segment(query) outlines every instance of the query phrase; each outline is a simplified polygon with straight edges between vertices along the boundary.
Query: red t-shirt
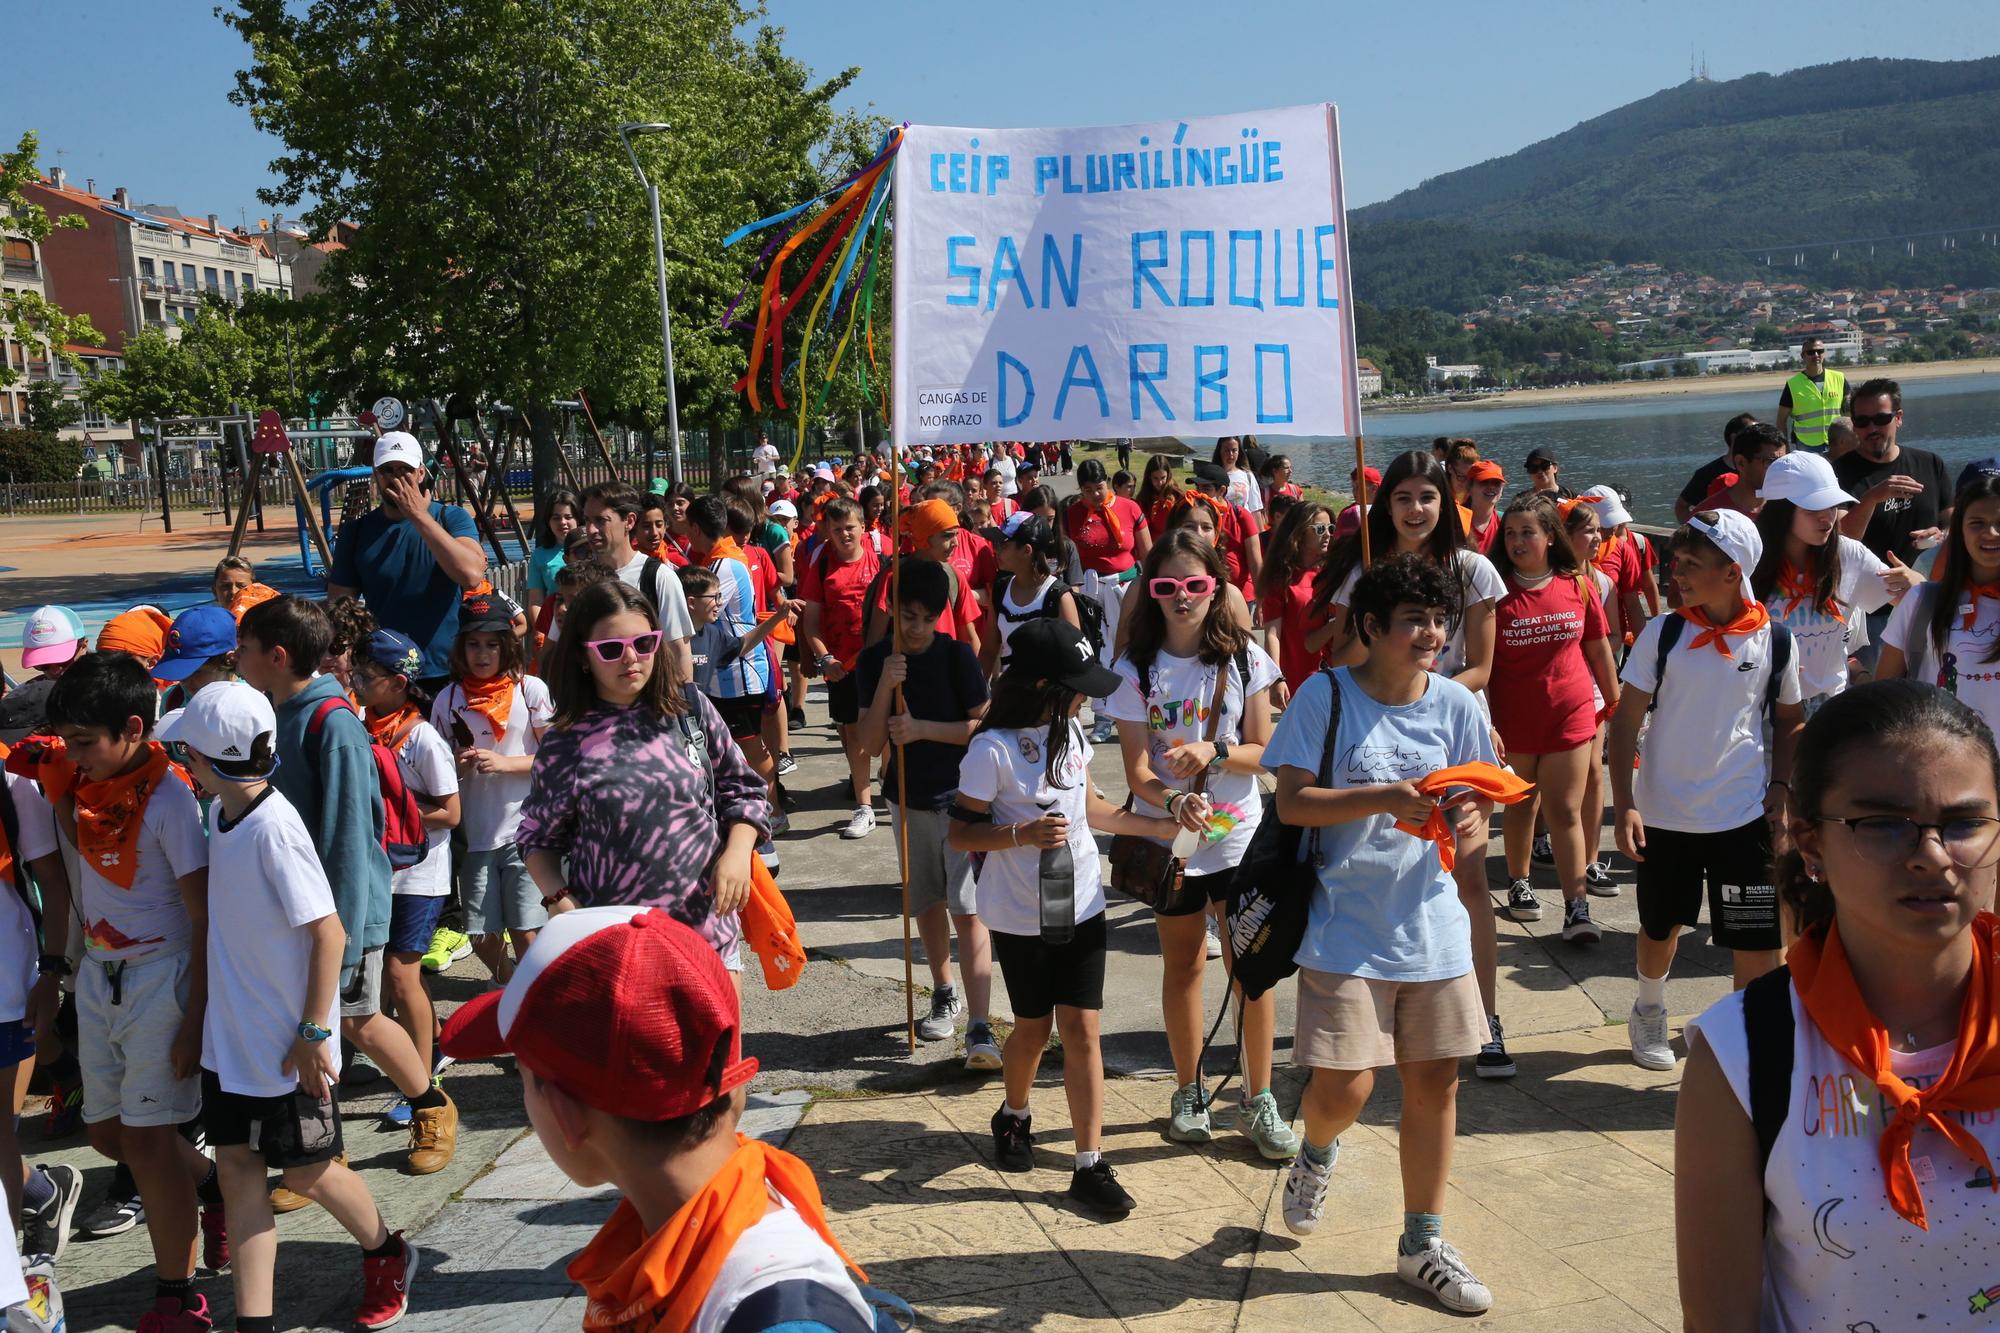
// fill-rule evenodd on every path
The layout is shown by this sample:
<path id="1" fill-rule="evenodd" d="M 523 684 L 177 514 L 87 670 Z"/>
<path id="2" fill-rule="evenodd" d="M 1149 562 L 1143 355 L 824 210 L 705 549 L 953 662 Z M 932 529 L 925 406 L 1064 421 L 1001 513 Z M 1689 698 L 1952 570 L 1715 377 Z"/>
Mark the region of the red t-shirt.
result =
<path id="1" fill-rule="evenodd" d="M 1739 478 L 1736 473 L 1725 473 L 1700 503 L 1695 506 L 1695 511 L 1709 511 L 1732 510 L 1755 518 L 1756 508 L 1746 508 L 1734 499 L 1731 489 Z"/>
<path id="2" fill-rule="evenodd" d="M 1084 569 L 1099 574 L 1122 574 L 1135 564 L 1134 544 L 1139 527 L 1146 521 L 1135 501 L 1122 497 L 1107 497 L 1106 507 L 1115 517 L 1118 531 L 1114 537 L 1103 512 L 1078 503 L 1071 506 L 1066 513 L 1065 526 Z"/>
<path id="3" fill-rule="evenodd" d="M 1529 590 L 1510 577 L 1506 594 L 1495 604 L 1496 648 L 1487 690 L 1494 722 L 1510 752 L 1549 754 L 1573 749 L 1591 739 L 1597 728 L 1592 676 L 1583 653 L 1583 643 L 1607 637 L 1606 621 L 1600 599 L 1572 577 L 1558 575 L 1540 588 Z"/>
<path id="4" fill-rule="evenodd" d="M 1311 652 L 1304 643 L 1307 634 L 1326 625 L 1332 619 L 1330 606 L 1313 615 L 1309 609 L 1318 572 L 1306 571 L 1298 580 L 1283 591 L 1281 604 L 1276 613 L 1280 617 L 1278 664 L 1288 687 L 1294 694 L 1321 664 L 1324 654 Z M 1272 614 L 1267 603 L 1266 615 Z"/>
<path id="5" fill-rule="evenodd" d="M 1223 535 L 1226 548 L 1224 555 L 1230 581 L 1242 591 L 1246 601 L 1254 603 L 1256 596 L 1244 553 L 1248 542 L 1258 536 L 1255 518 L 1244 509 L 1233 504 L 1226 504 L 1226 514 L 1223 521 L 1227 528 Z"/>
<path id="6" fill-rule="evenodd" d="M 1469 541 L 1473 549 L 1483 555 L 1489 554 L 1498 538 L 1502 528 L 1499 511 L 1497 507 L 1489 516 L 1486 527 L 1482 530 L 1469 521 L 1466 525 Z"/>
<path id="7" fill-rule="evenodd" d="M 774 598 L 780 585 L 777 569 L 768 552 L 757 546 L 742 547 L 751 572 L 759 619 L 769 614 L 774 604 Z"/>
<path id="8" fill-rule="evenodd" d="M 981 620 L 982 613 L 968 579 L 957 563 L 959 556 L 956 550 L 952 559 L 948 562 L 956 575 L 956 598 L 953 604 L 945 609 L 937 621 L 936 631 L 949 637 L 969 642 L 965 630 Z M 875 601 L 875 608 L 886 613 L 890 610 L 891 579 L 885 576 Z M 987 554 L 991 558 L 990 545 Z"/>
<path id="9" fill-rule="evenodd" d="M 1167 529 L 1167 525 L 1173 511 L 1179 501 L 1167 498 L 1153 500 L 1147 513 L 1147 524 L 1151 537 L 1157 541 Z"/>
<path id="10" fill-rule="evenodd" d="M 992 544 L 978 533 L 962 527 L 949 562 L 958 572 L 962 584 L 969 584 L 973 592 L 990 592 L 997 570 L 997 560 Z"/>
<path id="11" fill-rule="evenodd" d="M 859 559 L 845 564 L 831 546 L 825 546 L 806 562 L 797 582 L 799 599 L 821 605 L 820 632 L 828 652 L 850 669 L 863 646 L 864 604 L 868 586 L 880 566 L 880 559 L 868 543 L 863 542 Z"/>

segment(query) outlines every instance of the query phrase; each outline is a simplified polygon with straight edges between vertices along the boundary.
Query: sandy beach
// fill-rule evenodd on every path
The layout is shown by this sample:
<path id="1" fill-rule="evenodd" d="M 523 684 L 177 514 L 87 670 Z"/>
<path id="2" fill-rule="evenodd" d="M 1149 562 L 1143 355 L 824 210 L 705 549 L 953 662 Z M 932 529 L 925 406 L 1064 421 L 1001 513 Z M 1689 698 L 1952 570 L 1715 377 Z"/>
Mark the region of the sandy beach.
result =
<path id="1" fill-rule="evenodd" d="M 1520 389 L 1461 402 L 1427 400 L 1421 404 L 1386 404 L 1370 401 L 1369 411 L 1493 409 L 1604 401 L 1669 399 L 1675 397 L 1768 392 L 1774 398 L 1794 371 L 1772 371 L 1746 374 L 1723 374 L 1658 381 L 1630 381 L 1561 388 Z M 2000 375 L 2000 357 L 1950 361 L 1837 367 L 1854 383 L 1879 375 L 1905 382 L 1937 378 Z"/>

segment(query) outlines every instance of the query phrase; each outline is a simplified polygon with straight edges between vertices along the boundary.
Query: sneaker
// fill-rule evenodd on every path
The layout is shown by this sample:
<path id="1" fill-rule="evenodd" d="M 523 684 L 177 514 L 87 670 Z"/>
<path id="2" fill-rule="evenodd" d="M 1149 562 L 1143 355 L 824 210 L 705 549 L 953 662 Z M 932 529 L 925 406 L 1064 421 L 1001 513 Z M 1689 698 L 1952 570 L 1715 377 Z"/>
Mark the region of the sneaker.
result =
<path id="1" fill-rule="evenodd" d="M 1565 901 L 1564 908 L 1563 938 L 1567 941 L 1582 944 L 1596 944 L 1602 939 L 1601 930 L 1591 918 L 1587 897 Z"/>
<path id="2" fill-rule="evenodd" d="M 1205 1102 L 1201 1083 L 1197 1081 L 1175 1089 L 1170 1098 L 1170 1117 L 1166 1135 L 1173 1141 L 1187 1143 L 1203 1143 L 1211 1141 L 1213 1135 L 1210 1115 Z"/>
<path id="3" fill-rule="evenodd" d="M 776 774 L 781 777 L 790 775 L 797 770 L 798 765 L 793 755 L 788 751 L 779 753 L 776 763 Z"/>
<path id="4" fill-rule="evenodd" d="M 385 1124 L 398 1128 L 405 1128 L 409 1125 L 412 1113 L 411 1106 L 407 1098 L 399 1096 L 382 1114 L 382 1119 Z"/>
<path id="5" fill-rule="evenodd" d="M 77 1231 L 82 1235 L 99 1239 L 123 1234 L 142 1224 L 145 1219 L 145 1210 L 142 1202 L 136 1194 L 128 1198 L 107 1198 L 77 1221 Z"/>
<path id="6" fill-rule="evenodd" d="M 789 832 L 791 828 L 791 821 L 787 812 L 780 806 L 775 806 L 770 827 L 773 836 L 781 835 Z"/>
<path id="7" fill-rule="evenodd" d="M 1532 847 L 1531 855 L 1533 862 L 1552 865 L 1555 861 L 1552 845 L 1551 835 L 1543 833 L 1535 836 Z"/>
<path id="8" fill-rule="evenodd" d="M 964 1003 L 953 984 L 936 987 L 933 992 L 929 1014 L 917 1023 L 917 1035 L 924 1041 L 946 1040 L 955 1034 L 955 1019 L 964 1012 Z"/>
<path id="9" fill-rule="evenodd" d="M 990 1072 L 1002 1068 L 1003 1060 L 1001 1050 L 993 1038 L 990 1026 L 984 1022 L 976 1022 L 969 1027 L 966 1038 L 967 1052 L 964 1068 L 968 1071 Z"/>
<path id="10" fill-rule="evenodd" d="M 52 1076 L 50 1082 L 50 1103 L 43 1129 L 43 1139 L 54 1140 L 68 1137 L 81 1126 L 83 1094 L 79 1071 L 74 1080 Z"/>
<path id="11" fill-rule="evenodd" d="M 366 1086 L 379 1081 L 384 1077 L 381 1070 L 363 1053 L 357 1049 L 350 1049 L 346 1054 L 341 1070 L 340 1083 L 343 1088 L 350 1088 Z"/>
<path id="12" fill-rule="evenodd" d="M 1506 910 L 1511 918 L 1518 921 L 1532 921 L 1541 919 L 1542 909 L 1529 880 L 1524 878 L 1510 880 L 1507 891 Z"/>
<path id="13" fill-rule="evenodd" d="M 363 1257 L 364 1291 L 353 1322 L 363 1329 L 381 1329 L 396 1323 L 407 1313 L 410 1289 L 419 1267 L 419 1251 L 397 1232 L 392 1237 L 400 1242 L 400 1254 L 379 1258 Z"/>
<path id="14" fill-rule="evenodd" d="M 1290 1126 L 1281 1113 L 1275 1095 L 1267 1090 L 1254 1095 L 1244 1106 L 1244 1112 L 1237 1124 L 1265 1160 L 1286 1161 L 1295 1157 L 1301 1145 L 1301 1138 Z"/>
<path id="15" fill-rule="evenodd" d="M 1213 917 L 1209 917 L 1206 922 L 1204 946 L 1205 957 L 1210 960 L 1220 959 L 1223 953 L 1222 944 L 1219 938 L 1215 921 Z"/>
<path id="16" fill-rule="evenodd" d="M 1117 1183 L 1115 1172 L 1106 1159 L 1100 1157 L 1090 1167 L 1074 1169 L 1067 1195 L 1093 1211 L 1106 1215 L 1124 1216 L 1137 1205 L 1132 1196 Z"/>
<path id="17" fill-rule="evenodd" d="M 1294 1158 L 1286 1179 L 1283 1196 L 1283 1215 L 1287 1230 L 1296 1235 L 1310 1234 L 1317 1226 L 1321 1218 L 1333 1168 L 1333 1160 L 1319 1166 L 1308 1159 L 1302 1144 L 1299 1152 Z"/>
<path id="18" fill-rule="evenodd" d="M 300 1210 L 312 1206 L 313 1201 L 306 1197 L 280 1185 L 270 1190 L 270 1203 L 274 1215 L 280 1215 Z"/>
<path id="19" fill-rule="evenodd" d="M 780 856 L 771 837 L 767 837 L 759 843 L 756 850 L 759 858 L 767 870 L 774 876 L 778 874 L 780 869 Z"/>
<path id="20" fill-rule="evenodd" d="M 1490 1040 L 1483 1044 L 1475 1060 L 1475 1072 L 1478 1077 L 1489 1079 L 1513 1078 L 1517 1073 L 1516 1063 L 1505 1048 L 1502 1025 L 1497 1015 L 1489 1015 Z"/>
<path id="21" fill-rule="evenodd" d="M 43 1256 L 52 1262 L 60 1258 L 66 1246 L 80 1199 L 83 1186 L 82 1173 L 72 1165 L 57 1163 L 36 1168 L 44 1173 L 54 1190 L 54 1195 L 38 1209 L 22 1208 L 22 1254 L 30 1256 Z"/>
<path id="22" fill-rule="evenodd" d="M 45 1253 L 25 1258 L 22 1275 L 26 1293 L 24 1301 L 6 1310 L 4 1327 L 11 1333 L 62 1333 L 67 1326 L 64 1303 L 54 1275 L 54 1259 Z"/>
<path id="23" fill-rule="evenodd" d="M 430 947 L 422 957 L 421 964 L 424 971 L 436 973 L 444 971 L 454 963 L 470 955 L 472 951 L 471 939 L 465 933 L 446 926 L 440 926 L 434 932 Z"/>
<path id="24" fill-rule="evenodd" d="M 788 730 L 801 730 L 807 726 L 806 716 L 802 708 L 788 708 Z"/>
<path id="25" fill-rule="evenodd" d="M 1033 1170 L 1031 1117 L 1014 1117 L 1002 1109 L 994 1114 L 991 1123 L 997 1166 L 1000 1170 L 1015 1173 L 1024 1173 Z"/>
<path id="26" fill-rule="evenodd" d="M 1676 1067 L 1677 1059 L 1670 1042 L 1666 1009 L 1662 1006 L 1643 1008 L 1635 1004 L 1628 1017 L 1628 1035 L 1633 1061 L 1641 1068 L 1664 1072 L 1672 1071 Z"/>
<path id="27" fill-rule="evenodd" d="M 1609 865 L 1605 862 L 1592 862 L 1585 867 L 1585 886 L 1588 893 L 1594 896 L 1610 898 L 1620 896 L 1621 886 L 1613 879 Z"/>
<path id="28" fill-rule="evenodd" d="M 1449 1310 L 1461 1313 L 1481 1313 L 1491 1308 L 1492 1300 L 1491 1291 L 1471 1273 L 1456 1248 L 1436 1237 L 1431 1237 L 1414 1253 L 1404 1253 L 1399 1242 L 1397 1261 L 1398 1274 L 1406 1283 L 1430 1293 Z"/>
<path id="29" fill-rule="evenodd" d="M 446 1055 L 440 1045 L 434 1045 L 434 1051 L 432 1067 L 432 1076 L 434 1085 L 438 1082 L 442 1074 L 456 1062 L 452 1057 Z"/>
<path id="30" fill-rule="evenodd" d="M 156 1298 L 153 1308 L 141 1316 L 136 1326 L 138 1333 L 199 1333 L 214 1327 L 205 1296 L 194 1294 L 191 1304 L 186 1305 L 172 1297 Z"/>
<path id="31" fill-rule="evenodd" d="M 851 840 L 867 836 L 876 826 L 876 817 L 871 807 L 855 807 L 848 823 L 840 831 L 840 838 Z"/>
<path id="32" fill-rule="evenodd" d="M 1107 717 L 1097 719 L 1089 735 L 1090 742 L 1094 745 L 1108 744 L 1116 737 L 1115 721 Z"/>
<path id="33" fill-rule="evenodd" d="M 224 1274 L 231 1270 L 231 1253 L 227 1234 L 225 1206 L 202 1204 L 199 1209 L 199 1228 L 202 1244 L 202 1268 L 213 1274 Z"/>
<path id="34" fill-rule="evenodd" d="M 428 1175 L 443 1169 L 454 1157 L 459 1118 L 458 1108 L 447 1093 L 441 1107 L 413 1110 L 410 1122 L 410 1149 L 407 1161 L 408 1173 L 414 1175 Z"/>

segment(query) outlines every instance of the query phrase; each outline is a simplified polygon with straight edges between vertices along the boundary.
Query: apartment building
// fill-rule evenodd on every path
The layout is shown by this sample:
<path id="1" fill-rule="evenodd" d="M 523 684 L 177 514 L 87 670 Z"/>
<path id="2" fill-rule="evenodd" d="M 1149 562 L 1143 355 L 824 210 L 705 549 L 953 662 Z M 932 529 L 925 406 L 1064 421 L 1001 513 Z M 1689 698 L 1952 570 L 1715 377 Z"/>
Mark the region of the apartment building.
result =
<path id="1" fill-rule="evenodd" d="M 49 377 L 51 356 L 46 344 L 21 340 L 12 325 L 0 325 L 0 367 L 13 372 L 11 384 L 0 386 L 0 429 L 25 425 L 27 412 L 27 384 L 30 379 Z M 0 234 L 0 286 L 9 292 L 46 296 L 39 248 L 25 236 Z"/>

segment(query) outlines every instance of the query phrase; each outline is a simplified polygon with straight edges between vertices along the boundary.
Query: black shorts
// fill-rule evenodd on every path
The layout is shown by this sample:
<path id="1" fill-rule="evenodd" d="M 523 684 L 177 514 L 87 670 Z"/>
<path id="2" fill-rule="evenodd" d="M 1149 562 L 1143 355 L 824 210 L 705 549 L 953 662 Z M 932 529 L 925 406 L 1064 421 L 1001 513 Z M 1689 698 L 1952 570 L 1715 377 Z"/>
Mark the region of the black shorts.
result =
<path id="1" fill-rule="evenodd" d="M 759 695 L 724 700 L 710 696 L 710 701 L 714 706 L 733 739 L 740 741 L 757 738 L 761 732 L 766 695 Z"/>
<path id="2" fill-rule="evenodd" d="M 852 725 L 859 721 L 860 710 L 858 692 L 858 684 L 854 675 L 850 673 L 837 682 L 830 682 L 827 687 L 829 712 L 832 721 L 837 725 Z"/>
<path id="3" fill-rule="evenodd" d="M 336 1088 L 329 1085 L 327 1101 L 319 1102 L 299 1090 L 284 1096 L 266 1098 L 245 1096 L 224 1091 L 215 1072 L 203 1070 L 203 1123 L 209 1144 L 217 1147 L 247 1146 L 261 1153 L 267 1165 L 275 1169 L 313 1165 L 332 1160 L 344 1151 Z"/>
<path id="4" fill-rule="evenodd" d="M 1669 938 L 1675 926 L 1692 927 L 1698 923 L 1705 889 L 1713 943 L 1730 950 L 1763 951 L 1782 948 L 1769 825 L 1761 817 L 1736 829 L 1712 833 L 1692 833 L 1646 828 L 1645 859 L 1636 866 L 1637 896 L 1641 927 L 1655 942 Z"/>
<path id="5" fill-rule="evenodd" d="M 1208 905 L 1226 902 L 1235 873 L 1234 867 L 1226 870 L 1205 874 L 1186 874 L 1183 878 L 1182 904 L 1173 911 L 1156 911 L 1157 915 L 1175 917 L 1194 915 L 1204 911 Z"/>
<path id="6" fill-rule="evenodd" d="M 1048 945 L 1037 936 L 1012 935 L 990 930 L 993 954 L 1005 982 L 1011 1008 L 1018 1019 L 1039 1019 L 1049 1016 L 1057 1005 L 1087 1010 L 1102 1010 L 1107 942 L 1106 917 L 1102 912 L 1076 925 L 1071 941 L 1062 945 Z"/>

